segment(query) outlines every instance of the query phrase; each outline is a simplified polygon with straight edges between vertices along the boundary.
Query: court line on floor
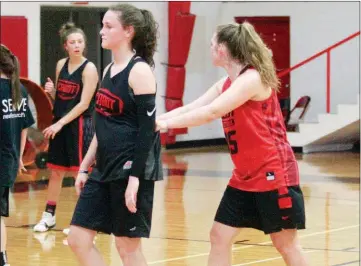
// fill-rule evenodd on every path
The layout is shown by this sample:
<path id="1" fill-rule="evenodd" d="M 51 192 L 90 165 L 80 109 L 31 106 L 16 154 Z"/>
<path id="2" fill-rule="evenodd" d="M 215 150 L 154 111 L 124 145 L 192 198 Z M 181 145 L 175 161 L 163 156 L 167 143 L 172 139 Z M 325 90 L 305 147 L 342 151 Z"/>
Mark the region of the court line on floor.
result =
<path id="1" fill-rule="evenodd" d="M 240 266 L 249 265 L 257 263 L 261 263 L 275 260 L 282 259 L 282 257 L 280 256 L 276 257 L 274 257 L 266 259 L 254 261 L 249 262 L 245 263 L 237 264 L 231 266 Z M 319 250 L 314 250 L 310 251 L 306 251 L 303 253 L 310 253 L 319 252 Z"/>
<path id="2" fill-rule="evenodd" d="M 312 250 L 326 252 L 343 252 L 354 253 L 358 253 L 361 252 L 354 247 L 343 249 L 329 249 L 321 248 L 307 247 L 303 247 L 303 250 L 307 251 L 307 250 L 311 251 Z M 252 245 L 260 247 L 268 247 L 272 248 L 275 247 L 271 244 L 259 244 L 250 242 L 248 243 L 238 243 L 238 242 L 234 244 L 237 245 L 241 245 L 245 246 Z"/>
<path id="3" fill-rule="evenodd" d="M 360 260 L 354 260 L 356 261 L 351 261 L 339 264 L 331 265 L 334 266 L 340 266 L 349 265 L 355 263 L 360 262 Z"/>
<path id="4" fill-rule="evenodd" d="M 161 260 L 151 262 L 147 263 L 150 265 L 179 260 L 188 259 L 198 257 L 208 256 L 209 255 L 208 251 L 207 253 L 202 253 L 191 255 Z M 304 238 L 313 236 L 318 235 L 335 232 L 349 229 L 359 227 L 359 225 L 352 225 L 350 226 L 349 226 L 333 229 L 317 232 L 312 233 L 303 235 L 299 235 L 299 238 Z M 271 244 L 273 242 L 271 241 L 265 241 L 267 242 L 258 243 L 255 245 L 236 247 L 232 248 L 232 251 L 240 250 L 249 248 L 253 247 L 257 245 Z"/>

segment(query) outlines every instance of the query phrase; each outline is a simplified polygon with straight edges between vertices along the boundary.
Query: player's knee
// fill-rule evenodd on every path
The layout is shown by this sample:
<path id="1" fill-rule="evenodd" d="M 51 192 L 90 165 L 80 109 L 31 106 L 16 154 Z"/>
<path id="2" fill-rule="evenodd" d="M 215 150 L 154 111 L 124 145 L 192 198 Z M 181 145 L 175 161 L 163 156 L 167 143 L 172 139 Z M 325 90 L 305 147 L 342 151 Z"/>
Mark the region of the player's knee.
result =
<path id="1" fill-rule="evenodd" d="M 140 238 L 134 238 L 120 237 L 116 237 L 115 240 L 115 244 L 119 254 L 122 257 L 120 258 L 124 258 L 133 254 L 139 251 L 141 246 L 141 242 Z"/>
<path id="2" fill-rule="evenodd" d="M 221 246 L 226 247 L 232 244 L 232 243 L 231 239 L 227 239 L 218 227 L 212 227 L 211 231 L 210 232 L 210 241 L 212 246 Z"/>
<path id="3" fill-rule="evenodd" d="M 274 246 L 280 254 L 285 255 L 289 254 L 293 252 L 301 249 L 301 247 L 298 241 L 293 237 L 290 236 L 292 235 L 283 235 L 277 234 L 275 235 L 271 235 L 271 238 Z"/>
<path id="4" fill-rule="evenodd" d="M 82 237 L 82 235 L 80 233 L 76 232 L 73 231 L 75 230 L 70 230 L 69 234 L 67 238 L 68 245 L 69 245 L 71 249 L 75 252 L 80 252 L 91 249 L 93 245 L 93 243 L 94 242 L 90 241 L 85 240 L 88 238 Z"/>
<path id="5" fill-rule="evenodd" d="M 64 176 L 65 175 L 65 171 L 59 170 L 52 170 L 51 173 L 51 178 L 54 179 L 62 179 Z"/>

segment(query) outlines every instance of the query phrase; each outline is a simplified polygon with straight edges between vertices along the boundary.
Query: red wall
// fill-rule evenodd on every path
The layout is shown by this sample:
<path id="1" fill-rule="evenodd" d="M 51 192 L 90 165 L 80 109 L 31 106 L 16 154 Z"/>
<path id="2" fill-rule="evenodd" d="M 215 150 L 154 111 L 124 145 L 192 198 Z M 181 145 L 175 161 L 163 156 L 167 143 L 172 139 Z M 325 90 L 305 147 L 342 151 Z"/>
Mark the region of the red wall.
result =
<path id="1" fill-rule="evenodd" d="M 5 45 L 18 57 L 20 64 L 20 75 L 23 77 L 28 77 L 28 38 L 27 19 L 22 16 L 1 16 L 0 29 L 1 37 L 1 43 Z"/>

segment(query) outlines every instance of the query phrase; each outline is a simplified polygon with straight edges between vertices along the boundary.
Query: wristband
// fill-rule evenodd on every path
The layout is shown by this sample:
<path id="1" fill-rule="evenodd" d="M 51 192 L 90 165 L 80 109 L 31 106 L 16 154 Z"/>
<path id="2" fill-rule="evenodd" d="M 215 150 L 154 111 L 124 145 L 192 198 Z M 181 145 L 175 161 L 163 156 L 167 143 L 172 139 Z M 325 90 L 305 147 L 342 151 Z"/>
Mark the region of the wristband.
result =
<path id="1" fill-rule="evenodd" d="M 88 170 L 79 170 L 78 173 L 82 173 L 87 174 L 89 173 Z"/>

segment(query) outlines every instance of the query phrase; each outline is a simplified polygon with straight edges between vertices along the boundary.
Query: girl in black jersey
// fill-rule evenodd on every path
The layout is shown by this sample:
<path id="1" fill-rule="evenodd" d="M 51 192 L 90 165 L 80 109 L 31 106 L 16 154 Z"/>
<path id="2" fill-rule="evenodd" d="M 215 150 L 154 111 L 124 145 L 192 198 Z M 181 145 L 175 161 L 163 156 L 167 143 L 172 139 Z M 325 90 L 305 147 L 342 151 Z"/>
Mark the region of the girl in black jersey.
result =
<path id="1" fill-rule="evenodd" d="M 92 115 L 94 107 L 94 96 L 98 82 L 98 76 L 96 67 L 83 56 L 86 42 L 86 38 L 84 33 L 81 29 L 77 28 L 71 23 L 67 23 L 60 29 L 61 40 L 68 57 L 58 61 L 56 68 L 56 91 L 50 77 L 45 85 L 45 91 L 49 93 L 55 99 L 53 111 L 54 118 L 52 125 L 44 130 L 44 136 L 50 139 L 47 167 L 52 170 L 49 182 L 47 201 L 45 210 L 39 223 L 34 227 L 34 231 L 39 232 L 44 232 L 55 226 L 56 222 L 55 213 L 56 205 L 58 201 L 62 185 L 62 181 L 66 172 L 70 175 L 75 176 L 84 157 L 87 151 L 94 134 L 92 119 Z"/>
<path id="2" fill-rule="evenodd" d="M 24 170 L 26 171 L 22 162 L 22 158 L 25 146 L 27 134 L 27 128 L 31 126 L 34 122 L 33 116 L 30 111 L 27 92 L 24 87 L 20 84 L 19 75 L 19 66 L 17 57 L 6 47 L 0 44 L 0 105 L 1 103 L 0 112 L 0 200 L 1 236 L 0 266 L 8 266 L 6 251 L 6 230 L 4 218 L 9 216 L 9 192 L 15 181 L 18 171 Z"/>
<path id="3" fill-rule="evenodd" d="M 141 238 L 150 236 L 155 181 L 162 179 L 162 169 L 160 163 L 160 137 L 159 132 L 155 132 L 155 121 L 156 109 L 155 104 L 156 82 L 151 68 L 154 64 L 153 57 L 156 48 L 157 26 L 151 13 L 146 10 L 141 10 L 129 4 L 121 4 L 110 8 L 103 17 L 103 27 L 100 33 L 102 38 L 102 47 L 112 51 L 114 61 L 105 69 L 100 88 L 96 95 L 95 130 L 96 132 L 89 149 L 81 165 L 76 182 L 76 188 L 80 196 L 73 217 L 68 238 L 68 242 L 82 266 L 104 266 L 105 262 L 93 244 L 93 240 L 98 231 L 114 235 L 116 247 L 124 265 L 147 265 L 141 250 Z M 87 170 L 95 159 L 96 164 L 89 178 Z"/>

